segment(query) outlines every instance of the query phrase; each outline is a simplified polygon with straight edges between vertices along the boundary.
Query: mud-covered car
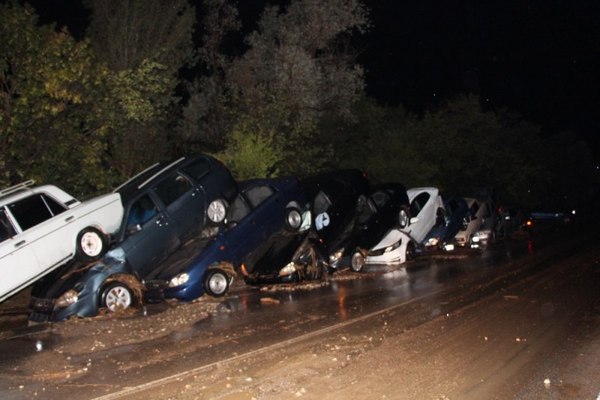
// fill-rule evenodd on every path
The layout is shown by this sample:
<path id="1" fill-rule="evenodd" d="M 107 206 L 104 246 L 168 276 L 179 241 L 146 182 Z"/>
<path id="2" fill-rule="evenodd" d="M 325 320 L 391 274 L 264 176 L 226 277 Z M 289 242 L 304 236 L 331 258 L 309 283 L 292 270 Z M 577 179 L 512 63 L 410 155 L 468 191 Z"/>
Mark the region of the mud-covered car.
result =
<path id="1" fill-rule="evenodd" d="M 358 220 L 355 226 L 356 247 L 352 255 L 350 267 L 356 272 L 361 271 L 364 266 L 368 250 L 372 248 L 392 229 L 403 229 L 407 228 L 410 220 L 410 204 L 406 189 L 401 183 L 386 183 L 377 185 L 372 188 L 367 200 L 367 205 L 362 213 L 358 214 Z"/>
<path id="2" fill-rule="evenodd" d="M 156 293 L 162 293 L 165 298 L 186 301 L 191 301 L 206 293 L 213 296 L 221 296 L 226 293 L 233 278 L 239 274 L 246 277 L 251 277 L 259 273 L 268 273 L 287 263 L 302 240 L 302 232 L 308 231 L 310 220 L 306 197 L 297 178 L 289 177 L 272 179 L 257 179 L 241 182 L 239 193 L 230 206 L 225 225 L 217 234 L 208 238 L 199 238 L 186 244 L 185 248 L 166 261 L 163 266 L 147 277 L 146 286 L 154 288 Z"/>
<path id="3" fill-rule="evenodd" d="M 32 291 L 30 319 L 34 321 L 61 320 L 73 315 L 84 316 L 96 315 L 99 308 L 104 307 L 111 311 L 128 307 L 133 303 L 140 300 L 141 281 L 192 237 L 200 233 L 209 234 L 213 228 L 223 223 L 230 203 L 237 195 L 237 184 L 226 167 L 219 161 L 207 155 L 196 155 L 153 165 L 114 190 L 121 197 L 124 208 L 124 216 L 116 235 L 116 245 L 100 260 L 89 264 L 73 263 L 37 282 Z"/>
<path id="4" fill-rule="evenodd" d="M 122 221 L 123 211 L 120 195 L 115 193 L 100 196 L 81 202 L 54 185 L 34 186 L 31 180 L 0 191 L 0 272 L 0 302 L 62 265 L 73 259 L 88 261 L 101 257 L 108 249 L 112 236 L 118 229 Z"/>
<path id="5" fill-rule="evenodd" d="M 306 178 L 301 182 L 311 202 L 311 208 L 313 220 L 309 247 L 318 252 L 318 256 L 323 258 L 330 272 L 341 266 L 342 261 L 350 258 L 357 245 L 357 227 L 360 215 L 368 211 L 368 198 L 370 191 L 369 181 L 364 173 L 358 170 L 339 170 Z"/>
<path id="6" fill-rule="evenodd" d="M 365 260 L 366 264 L 376 264 L 403 263 L 412 257 L 427 235 L 435 225 L 438 216 L 441 212 L 445 213 L 443 201 L 438 188 L 430 187 L 424 187 L 420 188 L 413 188 L 406 190 L 410 201 L 410 224 L 405 229 L 393 229 L 388 232 L 380 242 L 370 249 Z"/>

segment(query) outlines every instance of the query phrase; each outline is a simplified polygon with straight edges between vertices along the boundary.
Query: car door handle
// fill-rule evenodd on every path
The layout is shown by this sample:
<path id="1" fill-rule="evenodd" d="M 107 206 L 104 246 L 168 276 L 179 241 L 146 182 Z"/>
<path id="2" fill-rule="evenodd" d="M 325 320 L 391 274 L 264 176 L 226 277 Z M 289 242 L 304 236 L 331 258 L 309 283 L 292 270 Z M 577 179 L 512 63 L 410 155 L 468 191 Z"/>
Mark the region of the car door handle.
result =
<path id="1" fill-rule="evenodd" d="M 75 217 L 73 216 L 71 216 L 65 219 L 65 222 L 69 222 L 73 220 L 74 220 Z"/>
<path id="2" fill-rule="evenodd" d="M 164 216 L 160 216 L 156 221 L 156 224 L 160 226 L 167 225 L 168 225 L 168 222 Z"/>
<path id="3" fill-rule="evenodd" d="M 25 243 L 26 245 L 26 241 L 24 240 L 21 241 L 15 244 L 15 247 L 20 247 L 24 245 Z"/>

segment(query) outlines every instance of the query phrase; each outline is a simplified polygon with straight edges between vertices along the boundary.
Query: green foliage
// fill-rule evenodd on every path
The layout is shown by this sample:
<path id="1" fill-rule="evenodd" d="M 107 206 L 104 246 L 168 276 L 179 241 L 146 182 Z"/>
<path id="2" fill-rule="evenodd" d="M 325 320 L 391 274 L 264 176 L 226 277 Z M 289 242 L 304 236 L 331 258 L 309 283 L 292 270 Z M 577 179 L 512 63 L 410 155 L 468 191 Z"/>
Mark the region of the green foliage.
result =
<path id="1" fill-rule="evenodd" d="M 31 7 L 10 3 L 0 6 L 0 57 L 2 68 L 0 78 L 1 101 L 0 140 L 1 160 L 0 184 L 4 185 L 30 178 L 43 182 L 50 181 L 60 184 L 77 193 L 87 192 L 101 188 L 110 180 L 111 173 L 102 167 L 101 153 L 104 147 L 103 142 L 105 131 L 93 122 L 94 99 L 102 96 L 103 89 L 102 78 L 106 74 L 95 63 L 87 42 L 76 43 L 66 31 L 57 32 L 50 26 L 37 27 L 37 17 Z"/>
<path id="2" fill-rule="evenodd" d="M 246 120 L 237 124 L 230 138 L 230 141 L 225 151 L 216 156 L 225 162 L 229 167 L 236 178 L 241 180 L 260 177 L 269 177 L 278 175 L 278 171 L 276 165 L 281 161 L 282 153 L 281 147 L 277 142 L 276 133 L 273 131 L 264 131 L 259 122 L 257 121 Z"/>

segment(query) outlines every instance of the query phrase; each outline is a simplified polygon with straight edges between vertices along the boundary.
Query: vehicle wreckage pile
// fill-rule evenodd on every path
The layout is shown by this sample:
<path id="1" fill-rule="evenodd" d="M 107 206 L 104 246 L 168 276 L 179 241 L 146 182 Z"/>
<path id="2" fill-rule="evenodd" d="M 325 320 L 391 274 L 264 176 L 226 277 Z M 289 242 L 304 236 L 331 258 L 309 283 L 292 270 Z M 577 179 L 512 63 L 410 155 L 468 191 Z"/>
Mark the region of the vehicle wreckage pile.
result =
<path id="1" fill-rule="evenodd" d="M 189 302 L 206 294 L 217 297 L 225 295 L 234 279 L 239 278 L 252 285 L 271 285 L 309 280 L 316 281 L 347 267 L 358 273 L 371 264 L 403 263 L 423 251 L 452 251 L 456 246 L 477 247 L 523 226 L 525 220 L 511 209 L 498 207 L 489 195 L 470 198 L 443 195 L 436 187 L 406 188 L 399 182 L 373 183 L 360 170 L 338 170 L 304 178 L 286 177 L 237 182 L 223 163 L 207 155 L 199 154 L 153 165 L 133 177 L 109 194 L 80 202 L 53 185 L 36 186 L 30 181 L 0 191 L 0 261 L 3 273 L 0 290 L 0 302 L 32 284 L 29 319 L 38 322 L 65 320 L 73 316 L 85 317 L 97 315 L 100 310 L 119 311 L 136 304 L 173 299 Z"/>

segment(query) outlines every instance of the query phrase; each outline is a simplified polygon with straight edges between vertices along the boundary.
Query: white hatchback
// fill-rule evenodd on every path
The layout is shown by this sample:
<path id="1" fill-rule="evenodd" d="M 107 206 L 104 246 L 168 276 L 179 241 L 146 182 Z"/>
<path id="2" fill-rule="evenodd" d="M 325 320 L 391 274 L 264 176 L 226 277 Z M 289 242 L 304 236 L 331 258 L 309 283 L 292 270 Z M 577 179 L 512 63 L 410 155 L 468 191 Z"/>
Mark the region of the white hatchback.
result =
<path id="1" fill-rule="evenodd" d="M 99 196 L 84 202 L 80 202 L 56 186 L 48 185 L 33 187 L 33 181 L 29 181 L 0 191 L 0 302 L 24 288 L 59 266 L 76 257 L 81 260 L 88 261 L 101 257 L 108 249 L 111 235 L 119 229 L 123 215 L 123 208 L 119 194 L 115 193 Z"/>

